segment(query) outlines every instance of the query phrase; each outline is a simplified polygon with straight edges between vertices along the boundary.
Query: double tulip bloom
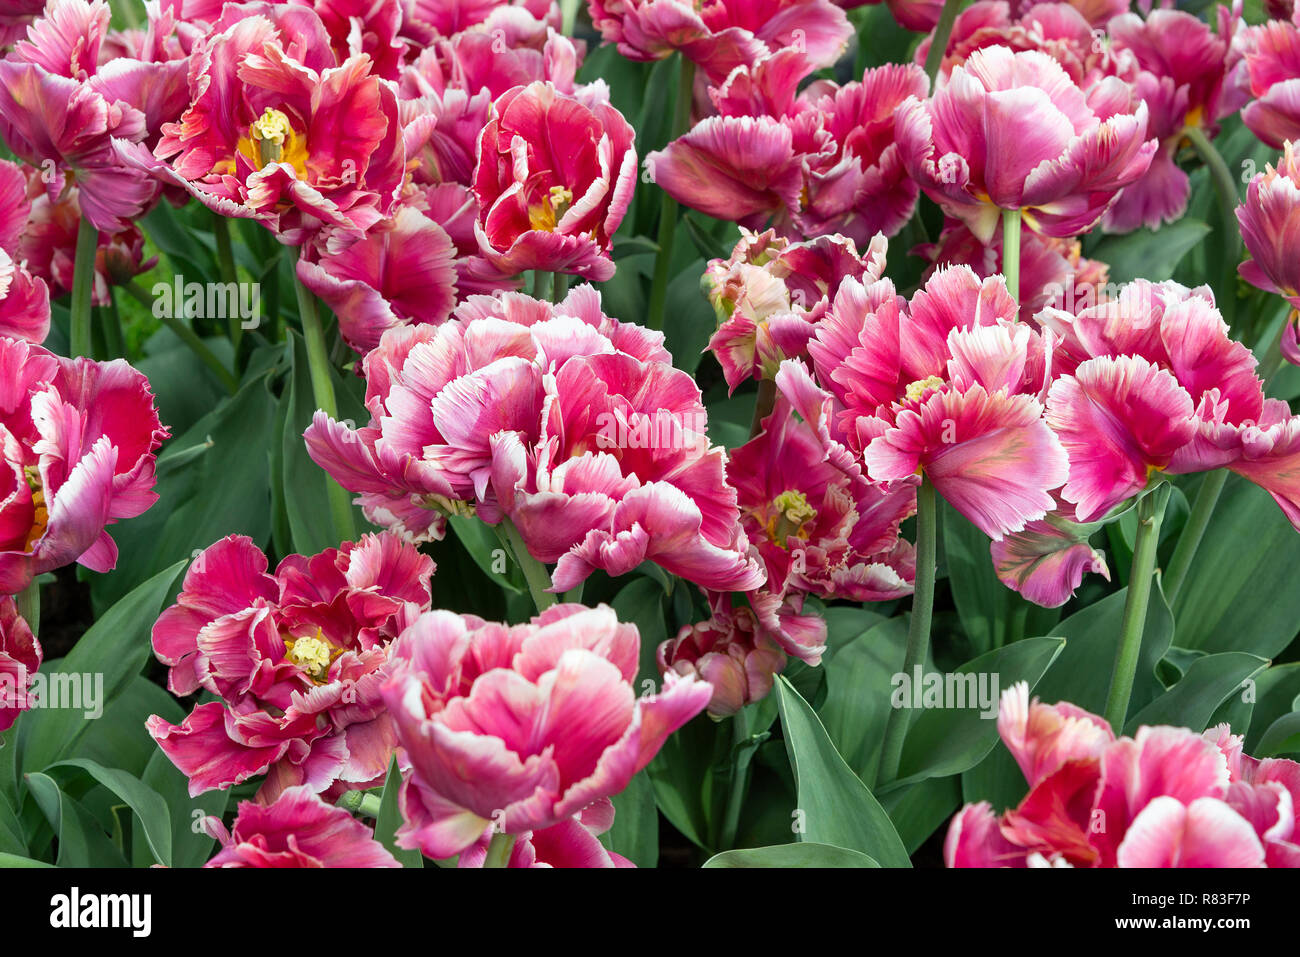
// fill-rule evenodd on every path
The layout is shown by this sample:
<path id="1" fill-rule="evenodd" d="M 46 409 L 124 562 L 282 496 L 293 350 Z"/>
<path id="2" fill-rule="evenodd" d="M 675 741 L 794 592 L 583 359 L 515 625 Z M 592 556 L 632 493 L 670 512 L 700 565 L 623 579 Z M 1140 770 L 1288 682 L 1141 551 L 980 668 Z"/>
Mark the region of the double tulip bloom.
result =
<path id="1" fill-rule="evenodd" d="M 354 431 L 320 413 L 305 434 L 310 455 L 346 488 L 358 493 L 369 518 L 415 539 L 442 537 L 446 514 L 476 514 L 491 524 L 512 521 L 534 559 L 558 563 L 553 575 L 554 591 L 569 590 L 599 567 L 617 577 L 647 560 L 706 587 L 728 590 L 754 589 L 764 580 L 736 523 L 736 492 L 725 483 L 725 454 L 705 438 L 707 418 L 695 381 L 671 365 L 660 334 L 604 316 L 595 289 L 580 285 L 556 306 L 521 294 L 470 298 L 445 325 L 391 329 L 365 361 L 371 423 Z"/>
<path id="2" fill-rule="evenodd" d="M 1248 188 L 1246 200 L 1237 210 L 1237 218 L 1246 248 L 1252 258 L 1238 266 L 1241 276 L 1256 287 L 1284 296 L 1295 309 L 1282 330 L 1281 351 L 1288 361 L 1300 366 L 1300 344 L 1297 339 L 1296 310 L 1300 310 L 1300 261 L 1294 253 L 1300 238 L 1300 165 L 1292 143 L 1286 142 L 1283 156 L 1278 162 L 1253 178 Z"/>
<path id="3" fill-rule="evenodd" d="M 981 242 L 989 242 L 1004 210 L 1020 210 L 1027 225 L 1044 235 L 1070 237 L 1094 227 L 1122 188 L 1134 183 L 1147 171 L 1158 144 L 1148 138 L 1148 109 L 1145 103 L 1136 103 L 1129 85 L 1114 77 L 1104 78 L 1084 93 L 1054 58 L 1036 50 L 1016 52 L 1002 45 L 975 50 L 928 101 L 913 95 L 898 109 L 895 135 L 903 163 L 922 189 L 950 215 L 963 221 Z"/>
<path id="4" fill-rule="evenodd" d="M 36 576 L 74 562 L 95 571 L 108 572 L 116 566 L 117 548 L 106 526 L 143 513 L 155 502 L 155 452 L 168 433 L 159 420 L 147 379 L 121 359 L 103 363 L 59 357 L 21 340 L 0 338 L 0 379 L 0 435 L 4 468 L 0 472 L 0 594 L 16 594 L 28 586 Z"/>
<path id="5" fill-rule="evenodd" d="M 1256 760 L 1242 753 L 1243 741 L 1223 724 L 1200 735 L 1182 727 L 1140 727 L 1134 736 L 1117 738 L 1103 719 L 1067 702 L 1047 706 L 1030 700 L 1024 681 L 1003 693 L 997 729 L 1030 785 L 1024 801 L 998 818 L 987 801 L 967 806 L 952 820 L 945 844 L 945 860 L 950 867 L 1300 867 L 1300 818 L 1300 765 L 1285 759 Z"/>
<path id="6" fill-rule="evenodd" d="M 380 534 L 308 557 L 292 554 L 268 575 L 266 556 L 245 536 L 229 536 L 204 550 L 189 568 L 177 603 L 163 612 L 152 631 L 154 654 L 169 668 L 168 688 L 179 696 L 205 690 L 219 699 L 198 705 L 179 726 L 152 715 L 146 726 L 167 757 L 188 777 L 190 794 L 229 787 L 266 773 L 258 798 L 265 803 L 298 784 L 314 792 L 374 786 L 383 780 L 396 742 L 379 693 L 390 640 L 430 605 L 433 562 L 392 535 Z"/>
<path id="7" fill-rule="evenodd" d="M 481 210 L 476 230 L 482 253 L 506 273 L 538 270 L 576 274 L 597 282 L 613 277 L 612 239 L 630 203 L 637 176 L 636 133 L 619 112 L 602 99 L 603 92 L 591 89 L 581 97 L 562 95 L 552 83 L 540 81 L 505 92 L 494 104 L 492 115 L 480 137 L 473 189 Z"/>
<path id="8" fill-rule="evenodd" d="M 402 633 L 392 649 L 392 677 L 382 692 L 410 768 L 404 774 L 399 800 L 405 823 L 398 833 L 398 844 L 441 859 L 477 846 L 493 834 L 521 835 L 529 831 L 534 842 L 548 829 L 580 815 L 608 816 L 607 798 L 622 791 L 634 775 L 653 758 L 669 734 L 708 706 L 713 689 L 699 680 L 668 675 L 661 693 L 638 698 L 634 688 L 640 640 L 635 625 L 619 623 L 611 608 L 556 605 L 524 625 L 511 626 L 441 611 L 426 613 Z"/>

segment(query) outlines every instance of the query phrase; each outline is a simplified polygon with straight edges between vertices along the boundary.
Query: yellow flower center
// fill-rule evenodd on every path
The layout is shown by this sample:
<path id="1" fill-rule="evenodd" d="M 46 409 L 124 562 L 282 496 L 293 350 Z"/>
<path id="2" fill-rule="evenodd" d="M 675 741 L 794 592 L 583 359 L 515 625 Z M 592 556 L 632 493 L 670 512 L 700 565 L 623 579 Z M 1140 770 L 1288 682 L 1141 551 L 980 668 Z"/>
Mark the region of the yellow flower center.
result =
<path id="1" fill-rule="evenodd" d="M 535 230 L 554 232 L 559 222 L 572 204 L 574 197 L 571 190 L 563 186 L 553 186 L 546 197 L 537 205 L 530 207 L 529 214 L 530 227 Z"/>
<path id="2" fill-rule="evenodd" d="M 322 637 L 322 629 L 318 628 L 315 636 L 307 636 L 284 639 L 287 660 L 302 669 L 314 683 L 320 684 L 326 682 L 330 665 L 343 652 Z"/>
<path id="3" fill-rule="evenodd" d="M 797 490 L 787 490 L 776 497 L 771 504 L 771 515 L 766 524 L 765 530 L 770 540 L 784 548 L 789 537 L 794 536 L 806 541 L 810 537 L 811 531 L 807 526 L 816 516 L 817 512 L 809 503 L 805 495 Z"/>
<path id="4" fill-rule="evenodd" d="M 308 155 L 305 137 L 295 131 L 289 117 L 282 111 L 268 107 L 261 116 L 250 125 L 248 135 L 240 139 L 237 146 L 238 152 L 247 157 L 254 167 L 260 170 L 271 164 L 286 163 L 293 168 L 298 178 L 304 180 L 308 178 L 306 166 Z"/>
<path id="5" fill-rule="evenodd" d="M 25 477 L 31 491 L 31 498 L 34 511 L 33 524 L 25 539 L 23 552 L 30 551 L 34 543 L 44 535 L 48 524 L 48 509 L 45 499 L 38 469 L 32 466 L 27 466 L 24 470 Z"/>
<path id="6" fill-rule="evenodd" d="M 906 387 L 905 396 L 908 402 L 919 402 L 929 390 L 937 390 L 943 386 L 944 380 L 938 376 L 932 375 L 927 378 L 915 381 Z"/>

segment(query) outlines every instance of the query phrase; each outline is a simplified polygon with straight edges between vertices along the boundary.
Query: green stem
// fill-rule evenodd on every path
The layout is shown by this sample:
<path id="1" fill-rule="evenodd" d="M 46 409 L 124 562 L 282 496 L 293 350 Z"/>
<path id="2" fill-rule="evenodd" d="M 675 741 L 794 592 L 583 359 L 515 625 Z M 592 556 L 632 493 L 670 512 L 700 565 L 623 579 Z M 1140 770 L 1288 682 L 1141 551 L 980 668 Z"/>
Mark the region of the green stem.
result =
<path id="1" fill-rule="evenodd" d="M 551 579 L 546 567 L 529 553 L 520 533 L 513 523 L 506 519 L 502 524 L 507 539 L 523 572 L 535 605 L 539 613 L 557 602 L 556 596 L 548 591 L 551 586 Z"/>
<path id="2" fill-rule="evenodd" d="M 238 380 L 192 329 L 182 321 L 168 314 L 158 317 L 163 324 L 180 338 L 217 377 L 230 393 L 234 394 L 238 389 Z M 120 287 L 153 313 L 155 303 L 136 281 L 132 280 Z"/>
<path id="3" fill-rule="evenodd" d="M 755 437 L 762 431 L 762 422 L 772 413 L 775 403 L 777 390 L 774 380 L 765 378 L 760 381 L 756 398 L 755 406 L 751 422 L 750 437 Z"/>
<path id="4" fill-rule="evenodd" d="M 315 297 L 295 277 L 295 284 L 307 355 L 314 400 L 317 406 L 332 418 L 338 418 L 337 406 L 325 341 Z M 326 475 L 325 479 L 331 514 L 339 541 L 354 541 L 357 535 L 350 494 L 330 476 Z"/>
<path id="5" fill-rule="evenodd" d="M 1158 488 L 1144 495 L 1137 505 L 1138 523 L 1128 590 L 1121 627 L 1120 641 L 1113 668 L 1104 716 L 1117 734 L 1122 732 L 1134 683 L 1155 569 L 1164 501 L 1167 497 Z"/>
<path id="6" fill-rule="evenodd" d="M 1206 474 L 1195 498 L 1190 514 L 1180 536 L 1167 570 L 1162 575 L 1162 583 L 1167 600 L 1172 605 L 1184 581 L 1210 520 L 1225 483 L 1228 473 L 1226 469 L 1219 469 Z"/>
<path id="7" fill-rule="evenodd" d="M 213 231 L 216 244 L 217 257 L 222 281 L 227 284 L 237 284 L 238 278 L 234 259 L 228 218 L 214 214 L 213 223 Z M 232 344 L 238 347 L 242 334 L 238 310 L 231 310 L 232 314 L 229 320 L 229 336 Z"/>
<path id="8" fill-rule="evenodd" d="M 956 17 L 962 0 L 945 0 L 940 17 L 931 38 L 931 45 L 926 58 L 924 69 L 930 81 L 931 90 L 933 90 L 936 78 L 940 70 Z"/>
<path id="9" fill-rule="evenodd" d="M 752 735 L 749 709 L 743 707 L 733 716 L 733 761 L 731 786 L 721 831 L 718 850 L 728 850 L 734 848 L 740 815 L 749 781 L 752 755 L 752 749 L 747 747 Z"/>
<path id="10" fill-rule="evenodd" d="M 1019 280 L 1022 213 L 1021 209 L 1005 209 L 1002 214 L 1003 226 L 1003 272 L 1009 293 L 1016 302 L 1020 302 L 1020 284 Z"/>
<path id="11" fill-rule="evenodd" d="M 516 840 L 516 836 L 503 833 L 494 833 L 491 839 L 484 864 L 484 868 L 507 868 L 512 850 Z"/>
<path id="12" fill-rule="evenodd" d="M 91 332 L 92 299 L 98 241 L 98 231 L 83 214 L 78 229 L 75 249 L 74 270 L 70 307 L 70 350 L 72 357 L 92 357 Z"/>
<path id="13" fill-rule="evenodd" d="M 551 293 L 553 274 L 549 272 L 539 270 L 534 273 L 534 281 L 532 294 L 534 298 L 544 301 L 549 301 L 551 297 Z"/>
<path id="14" fill-rule="evenodd" d="M 663 191 L 658 232 L 658 247 L 647 315 L 647 324 L 651 329 L 662 330 L 664 321 L 664 312 L 671 269 L 672 254 L 678 216 L 678 204 L 667 191 Z M 678 52 L 681 59 L 678 89 L 671 139 L 675 140 L 687 132 L 690 124 L 693 98 L 695 63 Z"/>
<path id="15" fill-rule="evenodd" d="M 110 357 L 126 357 L 126 348 L 121 319 L 114 295 L 113 286 L 107 286 L 108 305 L 99 309 L 105 340 Z"/>
<path id="16" fill-rule="evenodd" d="M 31 583 L 14 597 L 17 610 L 26 622 L 34 635 L 39 637 L 40 615 L 40 596 L 39 585 L 34 578 Z"/>
<path id="17" fill-rule="evenodd" d="M 559 272 L 553 274 L 551 298 L 552 302 L 557 304 L 564 300 L 568 292 L 569 280 L 568 274 Z"/>
<path id="18" fill-rule="evenodd" d="M 1236 311 L 1237 268 L 1240 262 L 1240 233 L 1235 213 L 1237 204 L 1237 185 L 1222 156 L 1199 127 L 1187 126 L 1182 132 L 1205 164 L 1214 183 L 1223 233 L 1222 272 L 1219 287 L 1216 291 L 1217 304 L 1225 320 L 1230 327 L 1234 326 Z"/>
<path id="19" fill-rule="evenodd" d="M 913 603 L 903 670 L 910 680 L 917 665 L 923 666 L 928 652 L 935 585 L 938 509 L 935 489 L 928 477 L 924 476 L 917 495 L 916 530 L 916 565 Z M 896 779 L 910 718 L 908 708 L 892 708 L 887 719 L 878 778 L 880 785 Z"/>
<path id="20" fill-rule="evenodd" d="M 345 809 L 351 813 L 377 819 L 381 806 L 382 800 L 379 795 L 357 790 L 345 792 L 337 801 L 335 805 Z"/>

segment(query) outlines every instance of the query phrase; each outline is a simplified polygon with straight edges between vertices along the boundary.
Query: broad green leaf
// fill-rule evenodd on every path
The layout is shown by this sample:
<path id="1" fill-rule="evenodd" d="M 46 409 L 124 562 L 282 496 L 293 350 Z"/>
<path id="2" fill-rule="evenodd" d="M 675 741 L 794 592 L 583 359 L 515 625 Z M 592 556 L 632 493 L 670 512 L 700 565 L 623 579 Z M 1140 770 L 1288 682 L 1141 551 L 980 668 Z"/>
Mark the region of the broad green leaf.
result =
<path id="1" fill-rule="evenodd" d="M 162 796 L 142 783 L 138 778 L 118 769 L 104 767 L 89 759 L 73 758 L 52 764 L 46 771 L 62 768 L 78 768 L 122 799 L 131 809 L 142 827 L 150 848 L 157 863 L 170 867 L 172 863 L 172 835 L 170 813 Z"/>
<path id="2" fill-rule="evenodd" d="M 935 831 L 946 823 L 962 803 L 961 779 L 957 776 L 928 778 L 881 795 L 880 799 L 908 852 L 912 854 L 933 835 Z"/>
<path id="3" fill-rule="evenodd" d="M 1183 677 L 1173 687 L 1135 714 L 1130 710 L 1131 717 L 1125 722 L 1125 732 L 1131 734 L 1141 725 L 1170 725 L 1190 728 L 1199 733 L 1205 729 L 1218 708 L 1231 694 L 1243 692 L 1247 682 L 1267 667 L 1268 661 L 1257 656 L 1238 652 L 1228 652 L 1201 657 L 1192 663 Z"/>
<path id="4" fill-rule="evenodd" d="M 402 822 L 398 801 L 400 787 L 402 779 L 395 755 L 390 762 L 374 832 L 376 839 L 395 856 L 404 868 L 424 868 L 424 858 L 418 850 L 410 850 L 399 847 L 395 840 L 395 834 Z"/>
<path id="5" fill-rule="evenodd" d="M 812 842 L 802 842 L 793 844 L 727 851 L 712 857 L 701 866 L 705 868 L 876 868 L 881 867 L 873 858 L 860 852 L 831 845 Z"/>
<path id="6" fill-rule="evenodd" d="M 1235 475 L 1229 477 L 1173 608 L 1179 646 L 1211 653 L 1237 651 L 1273 659 L 1289 645 L 1300 630 L 1300 590 L 1295 587 L 1294 569 L 1300 565 L 1300 537 L 1270 496 L 1261 489 Z"/>
<path id="7" fill-rule="evenodd" d="M 162 751 L 155 746 L 155 751 L 141 777 L 142 783 L 159 794 L 167 804 L 171 817 L 172 849 L 172 867 L 177 868 L 198 868 L 213 856 L 216 842 L 203 827 L 205 817 L 221 818 L 230 800 L 230 791 L 211 790 L 192 797 L 188 794 L 188 778 L 175 767 Z M 134 866 L 147 866 L 149 862 L 145 858 L 147 851 L 137 841 L 132 849 Z"/>
<path id="8" fill-rule="evenodd" d="M 51 868 L 55 866 L 53 865 L 16 854 L 0 852 L 0 869 L 13 868 Z"/>
<path id="9" fill-rule="evenodd" d="M 886 867 L 911 867 L 908 855 L 888 816 L 872 794 L 835 749 L 823 726 L 811 708 L 783 676 L 777 679 L 776 688 L 787 749 L 796 780 L 799 818 L 803 825 L 799 841 L 823 843 L 866 853 Z"/>
<path id="10" fill-rule="evenodd" d="M 827 695 L 818 713 L 832 742 L 849 767 L 864 781 L 875 781 L 885 726 L 888 718 L 892 676 L 901 670 L 904 660 L 908 625 L 906 619 L 901 617 L 880 622 L 840 648 L 826 666 Z"/>
<path id="11" fill-rule="evenodd" d="M 1052 635 L 1066 638 L 1066 646 L 1035 689 L 1035 694 L 1046 703 L 1067 701 L 1096 714 L 1103 713 L 1119 641 L 1127 589 L 1122 589 L 1068 617 L 1052 629 Z M 1156 677 L 1156 665 L 1168 650 L 1173 632 L 1173 620 L 1158 588 L 1153 587 L 1144 628 L 1143 641 L 1130 706 L 1130 713 L 1162 694 L 1164 689 Z"/>
<path id="12" fill-rule="evenodd" d="M 1051 636 L 1025 639 L 982 655 L 958 668 L 952 676 L 971 676 L 965 679 L 942 675 L 946 708 L 924 707 L 909 727 L 901 758 L 897 782 L 890 785 L 891 789 L 913 781 L 962 773 L 980 762 L 998 742 L 996 717 L 1000 692 L 1023 680 L 1033 689 L 1067 642 Z M 948 693 L 955 695 L 951 701 L 947 700 Z"/>
<path id="13" fill-rule="evenodd" d="M 1256 680 L 1255 697 L 1251 726 L 1247 735 L 1245 750 L 1247 754 L 1256 755 L 1258 742 L 1263 733 L 1276 721 L 1283 716 L 1300 709 L 1300 662 L 1292 662 L 1267 668 Z"/>
<path id="14" fill-rule="evenodd" d="M 1123 235 L 1108 236 L 1098 243 L 1089 256 L 1111 264 L 1109 279 L 1113 283 L 1119 284 L 1142 278 L 1157 282 L 1171 278 L 1183 257 L 1205 239 L 1211 228 L 1207 223 L 1186 217 L 1176 222 L 1165 226 L 1156 234 L 1145 228 Z"/>
<path id="15" fill-rule="evenodd" d="M 640 637 L 640 653 L 637 690 L 640 694 L 646 681 L 656 686 L 661 682 L 656 660 L 658 645 L 668 638 L 663 605 L 664 593 L 659 583 L 649 577 L 639 576 L 629 581 L 612 600 L 611 604 L 620 622 L 636 624 Z"/>
<path id="16" fill-rule="evenodd" d="M 102 675 L 103 702 L 113 702 L 140 672 L 151 653 L 150 633 L 183 563 L 177 562 L 138 586 L 96 621 L 58 666 L 60 675 L 91 675 L 97 689 Z M 30 770 L 39 770 L 72 753 L 92 723 L 82 709 L 41 707 L 25 712 L 21 720 L 21 767 Z"/>
<path id="17" fill-rule="evenodd" d="M 59 845 L 57 863 L 61 867 L 125 867 L 127 863 L 93 815 L 80 803 L 63 792 L 52 778 L 42 773 L 35 772 L 26 775 L 29 791 L 58 838 Z"/>
<path id="18" fill-rule="evenodd" d="M 1252 756 L 1259 758 L 1266 758 L 1300 751 L 1300 711 L 1281 716 L 1267 728 L 1261 737 L 1257 750 Z"/>
<path id="19" fill-rule="evenodd" d="M 450 516 L 448 523 L 466 552 L 476 565 L 497 585 L 516 594 L 527 594 L 527 586 L 515 557 L 493 530 L 477 517 L 463 516 Z"/>
<path id="20" fill-rule="evenodd" d="M 659 820 L 653 786 L 647 773 L 643 772 L 634 776 L 625 790 L 612 798 L 615 814 L 612 827 L 599 837 L 606 848 L 625 857 L 642 869 L 657 866 L 659 849 Z"/>
<path id="21" fill-rule="evenodd" d="M 694 844 L 708 850 L 708 838 L 712 809 L 713 761 L 718 725 L 701 715 L 670 736 L 646 770 L 653 788 L 656 805 L 672 825 Z"/>

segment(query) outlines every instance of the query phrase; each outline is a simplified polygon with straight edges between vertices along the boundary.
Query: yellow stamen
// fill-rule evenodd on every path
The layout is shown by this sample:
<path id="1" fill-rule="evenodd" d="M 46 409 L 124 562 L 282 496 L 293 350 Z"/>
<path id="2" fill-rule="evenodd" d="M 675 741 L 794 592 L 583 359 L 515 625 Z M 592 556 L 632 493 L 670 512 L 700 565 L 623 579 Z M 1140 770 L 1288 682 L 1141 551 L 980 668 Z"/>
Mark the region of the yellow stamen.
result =
<path id="1" fill-rule="evenodd" d="M 321 629 L 318 628 L 315 636 L 306 636 L 295 638 L 285 638 L 286 660 L 300 667 L 315 684 L 324 683 L 327 679 L 329 667 L 342 651 L 323 638 Z"/>
<path id="2" fill-rule="evenodd" d="M 765 531 L 771 541 L 784 547 L 789 537 L 794 536 L 806 541 L 810 536 L 811 530 L 808 526 L 818 513 L 808 502 L 804 494 L 795 490 L 787 490 L 776 497 L 771 504 L 773 512 L 766 525 Z"/>
<path id="3" fill-rule="evenodd" d="M 30 466 L 24 468 L 25 477 L 31 490 L 31 499 L 34 513 L 32 526 L 27 535 L 24 544 L 23 551 L 27 552 L 31 550 L 34 543 L 44 535 L 48 524 L 48 509 L 45 499 L 42 485 L 37 468 Z"/>
<path id="4" fill-rule="evenodd" d="M 937 390 L 943 386 L 944 380 L 938 376 L 932 375 L 927 378 L 915 381 L 906 387 L 905 396 L 909 402 L 918 402 L 929 390 Z"/>
<path id="5" fill-rule="evenodd" d="M 574 197 L 572 191 L 566 187 L 557 185 L 550 188 L 547 197 L 538 205 L 531 207 L 529 211 L 530 229 L 553 232 L 573 202 Z"/>
<path id="6" fill-rule="evenodd" d="M 298 178 L 304 180 L 308 178 L 306 166 L 308 155 L 305 138 L 294 130 L 290 118 L 282 111 L 268 107 L 261 116 L 250 125 L 248 135 L 240 139 L 237 145 L 238 152 L 246 157 L 255 168 L 259 170 L 276 163 L 287 163 L 293 168 Z M 233 160 L 228 171 L 233 172 Z"/>

